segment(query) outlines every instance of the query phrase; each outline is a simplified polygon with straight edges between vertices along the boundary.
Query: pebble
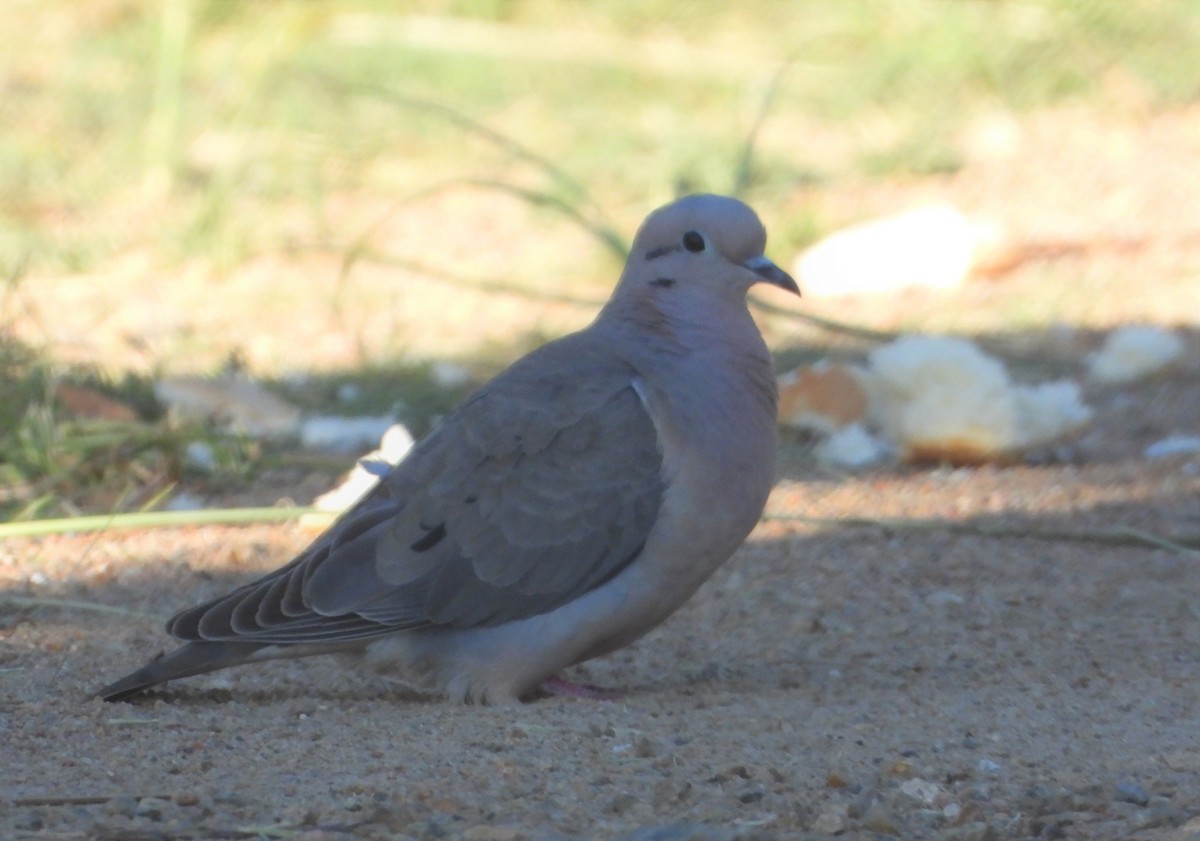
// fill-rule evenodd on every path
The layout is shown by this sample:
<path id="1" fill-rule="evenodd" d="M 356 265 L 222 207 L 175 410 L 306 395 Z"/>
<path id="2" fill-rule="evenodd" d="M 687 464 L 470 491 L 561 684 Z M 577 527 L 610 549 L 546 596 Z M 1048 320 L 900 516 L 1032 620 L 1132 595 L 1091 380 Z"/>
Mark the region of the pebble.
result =
<path id="1" fill-rule="evenodd" d="M 826 786 L 830 788 L 840 789 L 845 788 L 851 785 L 852 779 L 850 775 L 845 769 L 836 768 L 831 770 L 827 773 L 826 782 Z"/>
<path id="2" fill-rule="evenodd" d="M 168 805 L 169 801 L 159 798 L 147 797 L 141 799 L 138 803 L 134 813 L 139 818 L 155 821 L 161 821 L 163 816 L 163 809 Z"/>
<path id="3" fill-rule="evenodd" d="M 737 798 L 740 803 L 745 804 L 751 804 L 761 801 L 766 795 L 766 791 L 762 786 L 751 784 L 738 794 Z"/>
<path id="4" fill-rule="evenodd" d="M 984 774 L 991 776 L 999 775 L 1004 768 L 1001 764 L 993 760 L 986 758 L 980 759 L 977 766 L 979 771 Z"/>
<path id="5" fill-rule="evenodd" d="M 830 805 L 815 819 L 811 827 L 812 832 L 822 835 L 834 835 L 845 831 L 848 824 L 848 804 L 839 803 Z"/>
<path id="6" fill-rule="evenodd" d="M 941 787 L 936 783 L 919 778 L 914 778 L 903 781 L 899 788 L 900 793 L 917 802 L 926 805 L 933 805 L 942 791 Z"/>
<path id="7" fill-rule="evenodd" d="M 1135 782 L 1123 780 L 1116 783 L 1114 799 L 1119 802 L 1126 802 L 1141 806 L 1145 806 L 1149 801 L 1149 797 L 1144 788 Z"/>
<path id="8" fill-rule="evenodd" d="M 928 605 L 935 607 L 950 605 L 960 605 L 965 604 L 966 600 L 962 595 L 949 591 L 938 591 L 928 595 L 925 600 Z"/>

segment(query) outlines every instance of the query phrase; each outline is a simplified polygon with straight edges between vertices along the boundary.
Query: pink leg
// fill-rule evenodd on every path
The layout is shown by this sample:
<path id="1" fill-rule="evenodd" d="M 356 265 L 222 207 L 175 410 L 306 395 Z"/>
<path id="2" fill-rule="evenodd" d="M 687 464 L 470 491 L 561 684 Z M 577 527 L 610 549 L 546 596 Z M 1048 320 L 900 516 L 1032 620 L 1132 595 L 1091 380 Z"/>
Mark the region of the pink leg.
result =
<path id="1" fill-rule="evenodd" d="M 550 696 L 566 696 L 592 700 L 611 701 L 620 700 L 620 694 L 603 688 L 584 684 L 577 684 L 560 677 L 556 676 L 543 681 L 539 687 L 540 691 Z"/>

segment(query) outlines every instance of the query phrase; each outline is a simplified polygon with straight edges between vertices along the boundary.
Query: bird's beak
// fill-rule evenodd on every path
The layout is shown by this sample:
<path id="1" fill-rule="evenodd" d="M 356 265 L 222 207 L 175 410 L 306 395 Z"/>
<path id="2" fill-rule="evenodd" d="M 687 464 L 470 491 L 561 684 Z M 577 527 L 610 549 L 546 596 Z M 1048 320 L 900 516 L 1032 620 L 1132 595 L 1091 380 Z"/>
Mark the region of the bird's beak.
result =
<path id="1" fill-rule="evenodd" d="M 800 294 L 800 288 L 790 275 L 765 257 L 752 257 L 742 264 L 765 282 L 798 295 Z"/>
<path id="2" fill-rule="evenodd" d="M 743 265 L 761 278 L 765 282 L 800 296 L 801 292 L 797 283 L 790 275 L 764 256 L 758 256 L 747 261 Z"/>

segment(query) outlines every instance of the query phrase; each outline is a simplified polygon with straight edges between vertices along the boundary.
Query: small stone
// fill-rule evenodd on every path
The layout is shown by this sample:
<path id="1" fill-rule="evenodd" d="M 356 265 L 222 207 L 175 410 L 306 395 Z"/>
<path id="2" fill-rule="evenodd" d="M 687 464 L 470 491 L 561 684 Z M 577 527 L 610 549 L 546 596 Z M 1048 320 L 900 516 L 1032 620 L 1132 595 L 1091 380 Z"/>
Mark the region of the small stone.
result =
<path id="1" fill-rule="evenodd" d="M 163 816 L 163 808 L 169 802 L 159 798 L 147 797 L 140 800 L 135 810 L 135 816 L 153 821 L 161 821 Z"/>
<path id="2" fill-rule="evenodd" d="M 183 792 L 175 796 L 174 801 L 178 806 L 185 807 L 191 807 L 200 804 L 200 796 L 194 792 Z"/>
<path id="3" fill-rule="evenodd" d="M 737 797 L 738 801 L 744 804 L 750 804 L 759 802 L 765 797 L 766 791 L 760 786 L 751 786 L 741 792 Z"/>
<path id="4" fill-rule="evenodd" d="M 929 594 L 926 598 L 927 604 L 934 607 L 950 605 L 961 605 L 965 603 L 965 598 L 959 594 L 948 591 L 940 591 Z"/>
<path id="5" fill-rule="evenodd" d="M 1001 764 L 993 760 L 986 758 L 980 759 L 977 766 L 979 771 L 984 774 L 991 776 L 999 775 L 1004 768 Z"/>
<path id="6" fill-rule="evenodd" d="M 1116 784 L 1114 799 L 1119 802 L 1133 803 L 1134 805 L 1145 806 L 1149 801 L 1149 797 L 1144 788 L 1135 782 L 1122 780 Z"/>
<path id="7" fill-rule="evenodd" d="M 936 783 L 919 778 L 913 778 L 904 781 L 900 786 L 899 790 L 904 795 L 919 803 L 932 806 L 942 790 Z"/>
<path id="8" fill-rule="evenodd" d="M 839 803 L 830 806 L 817 817 L 810 828 L 815 833 L 821 835 L 834 835 L 845 831 L 848 824 L 847 804 Z"/>
<path id="9" fill-rule="evenodd" d="M 852 784 L 852 780 L 849 774 L 845 769 L 840 768 L 831 769 L 827 774 L 826 781 L 826 787 L 839 789 L 848 787 Z"/>

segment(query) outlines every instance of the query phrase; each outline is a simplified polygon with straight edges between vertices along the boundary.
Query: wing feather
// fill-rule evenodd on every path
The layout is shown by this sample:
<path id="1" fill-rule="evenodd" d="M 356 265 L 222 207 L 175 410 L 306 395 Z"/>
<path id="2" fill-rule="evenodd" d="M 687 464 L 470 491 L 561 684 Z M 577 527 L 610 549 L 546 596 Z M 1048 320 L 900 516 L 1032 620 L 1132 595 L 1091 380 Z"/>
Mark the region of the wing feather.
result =
<path id="1" fill-rule="evenodd" d="M 636 558 L 656 520 L 664 488 L 659 448 L 653 423 L 633 385 L 636 372 L 579 333 L 527 357 L 463 404 L 381 480 L 380 484 L 289 565 L 228 595 L 179 614 L 167 628 L 180 639 L 246 641 L 278 644 L 351 641 L 430 624 L 463 627 L 496 624 L 549 611 L 604 583 Z"/>

